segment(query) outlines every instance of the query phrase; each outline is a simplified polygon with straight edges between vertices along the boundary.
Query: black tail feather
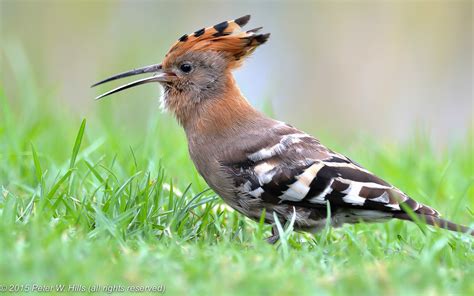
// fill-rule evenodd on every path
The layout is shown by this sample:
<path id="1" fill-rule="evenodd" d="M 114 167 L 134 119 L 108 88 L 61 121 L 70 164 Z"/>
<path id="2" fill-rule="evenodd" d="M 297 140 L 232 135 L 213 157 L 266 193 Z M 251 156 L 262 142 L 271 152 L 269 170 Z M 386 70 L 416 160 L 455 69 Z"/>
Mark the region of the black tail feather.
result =
<path id="1" fill-rule="evenodd" d="M 466 233 L 474 236 L 474 230 L 466 226 L 460 225 L 444 219 L 437 217 L 429 215 L 420 214 L 416 214 L 418 218 L 426 223 L 426 224 L 445 229 L 452 231 Z M 407 213 L 398 213 L 394 215 L 394 219 L 395 218 L 403 220 L 414 221 Z"/>

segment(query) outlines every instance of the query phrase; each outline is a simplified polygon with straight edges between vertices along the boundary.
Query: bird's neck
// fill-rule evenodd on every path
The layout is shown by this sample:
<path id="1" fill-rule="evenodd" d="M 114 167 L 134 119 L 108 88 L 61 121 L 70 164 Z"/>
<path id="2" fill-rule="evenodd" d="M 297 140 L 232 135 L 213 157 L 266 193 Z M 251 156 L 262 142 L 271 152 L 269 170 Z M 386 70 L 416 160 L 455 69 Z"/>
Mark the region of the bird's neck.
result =
<path id="1" fill-rule="evenodd" d="M 251 122 L 262 116 L 260 112 L 253 108 L 241 93 L 232 75 L 228 73 L 222 93 L 212 98 L 207 98 L 195 105 L 193 110 L 188 110 L 184 117 L 177 118 L 182 124 L 187 134 L 202 135 L 219 135 L 235 133 L 240 129 L 246 126 Z"/>

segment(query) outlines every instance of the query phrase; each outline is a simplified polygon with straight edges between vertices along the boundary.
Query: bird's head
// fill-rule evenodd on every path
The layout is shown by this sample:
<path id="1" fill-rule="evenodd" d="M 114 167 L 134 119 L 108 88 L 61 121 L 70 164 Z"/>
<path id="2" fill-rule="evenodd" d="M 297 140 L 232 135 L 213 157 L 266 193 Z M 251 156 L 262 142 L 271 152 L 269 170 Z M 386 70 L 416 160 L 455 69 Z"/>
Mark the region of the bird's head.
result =
<path id="1" fill-rule="evenodd" d="M 124 85 L 103 94 L 95 99 L 99 99 L 117 92 L 146 83 L 157 82 L 163 86 L 164 90 L 163 102 L 165 107 L 173 112 L 182 124 L 186 116 L 193 112 L 200 103 L 207 100 L 217 100 L 224 95 L 233 82 L 231 71 L 241 65 L 244 58 L 248 56 L 260 45 L 266 42 L 270 34 L 258 34 L 259 28 L 246 31 L 240 29 L 250 20 L 250 14 L 231 21 L 225 21 L 214 26 L 198 30 L 191 34 L 183 35 L 171 48 L 161 63 L 125 72 L 108 78 L 93 85 L 94 86 L 117 79 L 145 73 L 154 73 L 153 76 L 141 79 Z"/>

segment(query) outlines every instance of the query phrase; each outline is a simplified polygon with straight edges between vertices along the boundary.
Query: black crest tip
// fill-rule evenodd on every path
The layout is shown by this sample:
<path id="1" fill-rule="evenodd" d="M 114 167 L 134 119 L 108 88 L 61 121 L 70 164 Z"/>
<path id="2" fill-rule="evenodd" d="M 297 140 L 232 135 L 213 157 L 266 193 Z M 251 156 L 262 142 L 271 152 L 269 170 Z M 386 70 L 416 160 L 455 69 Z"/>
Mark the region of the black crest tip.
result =
<path id="1" fill-rule="evenodd" d="M 204 34 L 205 30 L 205 28 L 202 28 L 202 29 L 195 31 L 194 34 L 195 37 L 198 37 Z"/>
<path id="2" fill-rule="evenodd" d="M 235 23 L 241 27 L 245 26 L 247 24 L 251 17 L 251 15 L 246 15 L 244 16 L 243 16 L 234 20 Z"/>
<path id="3" fill-rule="evenodd" d="M 228 23 L 229 22 L 225 21 L 223 22 L 222 22 L 212 27 L 218 32 L 221 33 L 225 32 L 223 31 L 228 27 Z"/>
<path id="4" fill-rule="evenodd" d="M 256 33 L 262 29 L 264 27 L 257 27 L 259 28 L 255 28 L 247 31 L 247 33 Z"/>
<path id="5" fill-rule="evenodd" d="M 255 36 L 255 40 L 260 44 L 262 44 L 266 42 L 269 38 L 270 37 L 270 33 L 265 33 L 267 34 L 260 34 Z"/>

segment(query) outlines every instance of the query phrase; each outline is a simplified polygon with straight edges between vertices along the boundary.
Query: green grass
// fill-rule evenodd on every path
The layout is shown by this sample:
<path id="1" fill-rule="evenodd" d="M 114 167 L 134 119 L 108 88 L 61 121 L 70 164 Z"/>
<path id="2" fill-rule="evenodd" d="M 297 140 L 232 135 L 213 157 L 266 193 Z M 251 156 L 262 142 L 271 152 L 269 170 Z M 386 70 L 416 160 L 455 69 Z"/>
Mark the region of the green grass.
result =
<path id="1" fill-rule="evenodd" d="M 424 233 L 413 223 L 396 221 L 380 224 L 348 225 L 339 229 L 327 229 L 316 235 L 292 233 L 290 227 L 286 226 L 284 239 L 273 247 L 263 241 L 271 233 L 268 226 L 251 221 L 228 209 L 199 177 L 188 157 L 184 134 L 169 115 L 160 114 L 155 103 L 146 114 L 141 114 L 133 131 L 123 128 L 124 100 L 106 100 L 95 105 L 95 112 L 89 114 L 87 123 L 58 105 L 54 92 L 39 88 L 27 64 L 16 62 L 20 67 L 13 74 L 18 97 L 7 97 L 4 85 L 0 87 L 0 288 L 12 285 L 18 289 L 40 285 L 73 284 L 77 285 L 164 286 L 167 294 L 216 295 L 271 295 L 308 294 L 419 295 L 474 294 L 474 262 L 473 239 L 468 236 L 430 228 Z M 473 226 L 474 191 L 473 134 L 471 130 L 466 133 L 466 139 L 436 152 L 427 137 L 415 134 L 412 141 L 400 146 L 361 136 L 351 139 L 351 146 L 326 137 L 322 140 L 365 165 L 419 200 L 437 208 L 449 219 Z M 22 59 L 16 56 L 10 51 L 10 59 Z"/>

